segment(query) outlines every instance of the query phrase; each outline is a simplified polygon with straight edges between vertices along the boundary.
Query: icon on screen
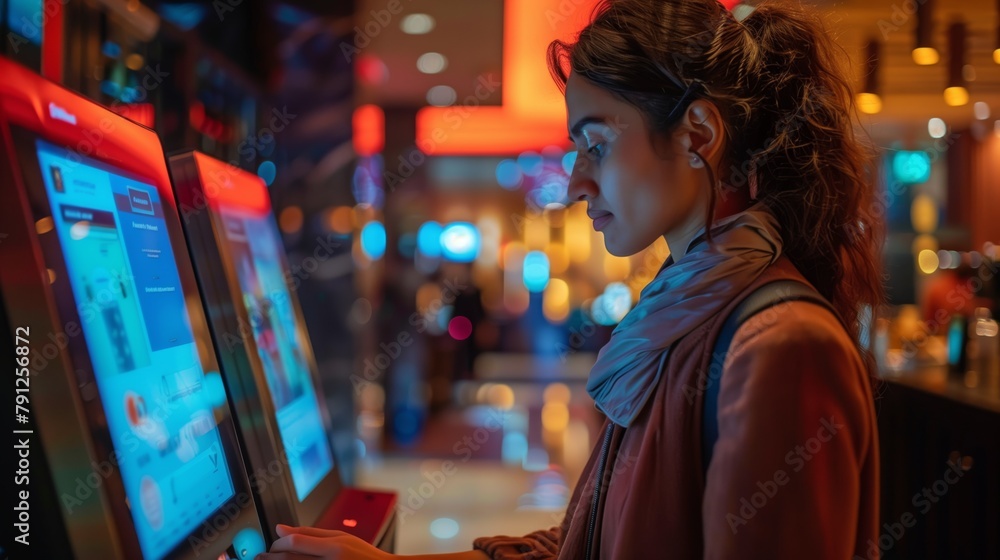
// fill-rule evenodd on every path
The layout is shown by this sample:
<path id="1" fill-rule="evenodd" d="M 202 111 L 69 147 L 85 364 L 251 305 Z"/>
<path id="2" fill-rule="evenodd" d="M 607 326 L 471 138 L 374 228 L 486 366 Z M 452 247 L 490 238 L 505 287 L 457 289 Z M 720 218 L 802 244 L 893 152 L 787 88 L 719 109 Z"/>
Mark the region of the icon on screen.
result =
<path id="1" fill-rule="evenodd" d="M 65 192 L 65 187 L 63 181 L 61 170 L 58 166 L 52 165 L 54 166 L 50 166 L 50 170 L 55 191 L 61 193 Z"/>
<path id="2" fill-rule="evenodd" d="M 130 206 L 133 212 L 153 216 L 155 215 L 155 213 L 149 193 L 143 190 L 135 189 L 130 187 L 127 189 Z"/>
<path id="3" fill-rule="evenodd" d="M 130 425 L 133 429 L 137 428 L 146 420 L 147 412 L 145 402 L 143 398 L 132 391 L 128 391 L 125 396 L 125 408 L 126 416 Z"/>
<path id="4" fill-rule="evenodd" d="M 158 531 L 163 525 L 164 518 L 162 498 L 159 486 L 153 478 L 147 475 L 141 479 L 140 488 L 140 499 L 142 510 L 153 529 Z"/>

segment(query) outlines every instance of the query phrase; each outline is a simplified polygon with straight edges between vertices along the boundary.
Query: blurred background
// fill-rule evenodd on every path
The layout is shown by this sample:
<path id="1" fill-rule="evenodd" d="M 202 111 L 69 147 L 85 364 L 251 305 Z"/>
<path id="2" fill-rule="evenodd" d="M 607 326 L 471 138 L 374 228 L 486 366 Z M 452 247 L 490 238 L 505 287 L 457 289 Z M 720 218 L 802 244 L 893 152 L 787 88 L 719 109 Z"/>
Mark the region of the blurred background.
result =
<path id="1" fill-rule="evenodd" d="M 576 154 L 566 139 L 565 108 L 545 65 L 545 48 L 552 39 L 570 37 L 585 24 L 595 0 L 144 0 L 0 0 L 0 23 L 6 55 L 157 131 L 168 153 L 195 148 L 260 176 L 268 185 L 319 366 L 335 430 L 330 435 L 347 482 L 399 491 L 399 553 L 467 550 L 475 536 L 524 533 L 558 524 L 602 421 L 585 390 L 586 377 L 601 346 L 670 253 L 662 239 L 630 259 L 607 254 L 582 205 L 567 206 L 566 184 Z M 847 0 L 810 2 L 824 16 L 851 61 L 863 128 L 880 150 L 876 169 L 889 231 L 884 254 L 891 305 L 873 311 L 864 343 L 875 351 L 885 381 L 878 406 L 883 450 L 883 517 L 890 523 L 912 508 L 911 497 L 941 478 L 948 461 L 978 475 L 958 483 L 893 548 L 889 555 L 951 557 L 974 541 L 1000 550 L 1000 445 L 1000 348 L 997 337 L 1000 174 L 1000 4 L 994 0 Z M 42 27 L 60 50 L 58 60 L 42 57 Z"/>

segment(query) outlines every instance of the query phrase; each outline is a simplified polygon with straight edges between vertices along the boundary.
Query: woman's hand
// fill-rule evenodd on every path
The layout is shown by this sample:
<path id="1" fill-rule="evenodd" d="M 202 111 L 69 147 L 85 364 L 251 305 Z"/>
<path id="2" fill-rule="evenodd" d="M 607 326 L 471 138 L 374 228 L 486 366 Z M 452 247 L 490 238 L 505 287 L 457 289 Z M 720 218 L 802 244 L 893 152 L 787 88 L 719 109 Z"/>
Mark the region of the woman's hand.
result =
<path id="1" fill-rule="evenodd" d="M 257 556 L 256 560 L 314 560 L 318 558 L 325 560 L 389 560 L 392 555 L 378 549 L 359 538 L 341 531 L 321 529 L 310 527 L 292 527 L 279 524 L 276 528 L 279 538 L 272 544 L 269 552 Z"/>

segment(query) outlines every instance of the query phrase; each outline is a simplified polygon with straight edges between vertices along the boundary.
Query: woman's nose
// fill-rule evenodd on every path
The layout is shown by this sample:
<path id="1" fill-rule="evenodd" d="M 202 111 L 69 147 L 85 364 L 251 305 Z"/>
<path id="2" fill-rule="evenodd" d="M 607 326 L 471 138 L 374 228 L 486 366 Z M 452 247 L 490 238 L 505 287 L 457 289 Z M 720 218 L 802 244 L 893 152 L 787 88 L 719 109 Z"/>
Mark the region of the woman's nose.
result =
<path id="1" fill-rule="evenodd" d="M 574 165 L 568 184 L 567 193 L 570 202 L 575 202 L 588 200 L 597 196 L 599 191 L 598 186 L 591 176 L 588 167 L 586 158 L 578 158 Z"/>

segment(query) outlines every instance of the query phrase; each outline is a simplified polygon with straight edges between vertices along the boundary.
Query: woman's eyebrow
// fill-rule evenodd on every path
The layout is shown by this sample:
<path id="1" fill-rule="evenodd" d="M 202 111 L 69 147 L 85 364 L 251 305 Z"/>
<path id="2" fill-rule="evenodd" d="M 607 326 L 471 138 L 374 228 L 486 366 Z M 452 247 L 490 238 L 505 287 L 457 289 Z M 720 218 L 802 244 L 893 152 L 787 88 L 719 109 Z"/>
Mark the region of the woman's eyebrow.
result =
<path id="1" fill-rule="evenodd" d="M 588 124 L 595 123 L 605 123 L 605 118 L 589 115 L 581 118 L 571 127 L 570 132 L 569 140 L 573 142 L 575 137 L 579 136 L 582 128 Z"/>

